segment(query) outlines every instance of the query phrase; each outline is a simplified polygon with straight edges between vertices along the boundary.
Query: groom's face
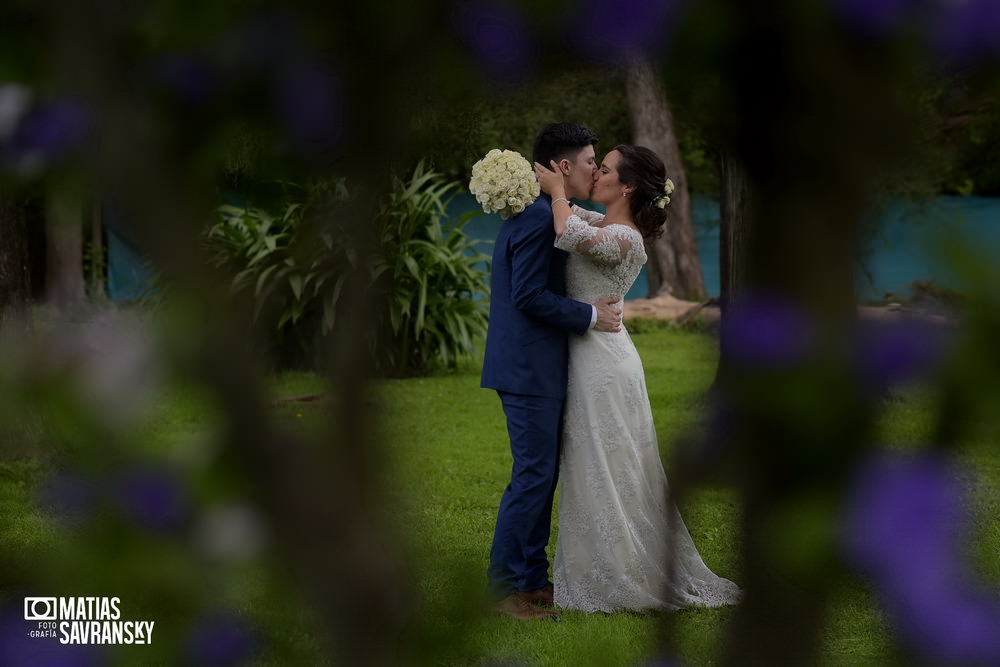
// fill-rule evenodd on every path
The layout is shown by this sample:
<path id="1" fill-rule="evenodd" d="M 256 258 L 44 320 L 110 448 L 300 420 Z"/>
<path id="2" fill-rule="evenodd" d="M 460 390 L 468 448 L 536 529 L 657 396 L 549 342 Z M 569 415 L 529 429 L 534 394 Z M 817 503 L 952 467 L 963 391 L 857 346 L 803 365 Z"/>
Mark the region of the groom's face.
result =
<path id="1" fill-rule="evenodd" d="M 587 145 L 580 150 L 575 157 L 568 159 L 568 171 L 565 175 L 565 184 L 568 198 L 589 199 L 594 177 L 597 168 L 594 145 Z"/>

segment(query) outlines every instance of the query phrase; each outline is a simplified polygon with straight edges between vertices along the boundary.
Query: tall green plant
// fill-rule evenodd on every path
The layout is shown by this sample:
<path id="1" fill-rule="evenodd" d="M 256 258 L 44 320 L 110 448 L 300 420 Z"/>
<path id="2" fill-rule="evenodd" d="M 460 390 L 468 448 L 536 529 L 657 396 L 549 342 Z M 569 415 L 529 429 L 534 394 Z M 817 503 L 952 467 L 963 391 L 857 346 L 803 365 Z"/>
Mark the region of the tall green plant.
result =
<path id="1" fill-rule="evenodd" d="M 343 274 L 342 264 L 337 261 L 346 251 L 317 226 L 311 215 L 312 202 L 316 193 L 321 191 L 325 197 L 346 198 L 347 192 L 342 180 L 332 185 L 314 186 L 311 192 L 300 196 L 301 201 L 289 202 L 279 216 L 260 208 L 225 205 L 219 208 L 220 219 L 208 229 L 207 237 L 219 265 L 231 267 L 234 272 L 232 287 L 236 293 L 248 293 L 254 305 L 253 321 L 268 332 L 279 366 L 313 366 L 315 362 L 315 347 L 318 340 L 332 331 Z"/>
<path id="2" fill-rule="evenodd" d="M 462 229 L 472 214 L 448 221 L 447 205 L 457 186 L 421 163 L 407 179 L 397 177 L 377 216 L 378 252 L 372 263 L 359 264 L 357 255 L 321 226 L 314 202 L 327 203 L 348 196 L 342 181 L 332 193 L 328 188 L 318 196 L 302 195 L 286 205 L 278 216 L 256 207 L 220 206 L 220 218 L 207 232 L 218 264 L 234 270 L 233 290 L 253 299 L 255 324 L 269 332 L 273 349 L 281 366 L 315 366 L 317 346 L 339 326 L 340 290 L 348 271 L 363 271 L 375 297 L 381 300 L 372 346 L 373 362 L 383 375 L 412 375 L 454 366 L 459 359 L 477 350 L 477 341 L 484 335 L 487 318 L 484 298 L 488 292 L 484 257 Z"/>
<path id="3" fill-rule="evenodd" d="M 407 180 L 394 178 L 393 188 L 379 214 L 379 237 L 382 253 L 374 271 L 387 302 L 383 317 L 383 336 L 377 358 L 382 369 L 392 375 L 420 374 L 441 366 L 453 367 L 460 358 L 473 352 L 486 330 L 487 314 L 484 297 L 488 294 L 486 256 L 475 251 L 474 242 L 463 232 L 464 225 L 477 213 L 469 213 L 446 223 L 447 205 L 456 190 L 457 185 L 420 162 Z"/>

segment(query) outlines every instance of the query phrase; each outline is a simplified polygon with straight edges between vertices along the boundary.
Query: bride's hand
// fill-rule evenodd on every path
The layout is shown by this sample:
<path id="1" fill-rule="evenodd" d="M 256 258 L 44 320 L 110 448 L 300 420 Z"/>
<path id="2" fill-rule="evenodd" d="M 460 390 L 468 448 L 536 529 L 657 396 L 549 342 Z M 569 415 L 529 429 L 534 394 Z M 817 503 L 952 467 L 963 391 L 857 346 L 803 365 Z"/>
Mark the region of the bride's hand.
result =
<path id="1" fill-rule="evenodd" d="M 547 168 L 536 162 L 534 164 L 535 173 L 541 190 L 554 198 L 565 197 L 565 188 L 563 176 L 557 169 L 557 165 L 555 161 L 551 161 L 552 168 Z"/>

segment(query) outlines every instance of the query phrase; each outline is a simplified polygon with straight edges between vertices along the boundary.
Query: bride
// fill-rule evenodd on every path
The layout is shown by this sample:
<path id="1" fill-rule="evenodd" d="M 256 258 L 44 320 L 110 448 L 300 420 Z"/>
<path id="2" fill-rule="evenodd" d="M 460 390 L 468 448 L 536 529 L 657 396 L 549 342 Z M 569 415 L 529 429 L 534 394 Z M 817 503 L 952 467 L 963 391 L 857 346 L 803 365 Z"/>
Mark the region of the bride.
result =
<path id="1" fill-rule="evenodd" d="M 589 611 L 675 609 L 695 604 L 716 606 L 737 603 L 741 592 L 733 582 L 713 574 L 703 562 L 675 506 L 669 502 L 667 481 L 660 457 L 641 361 L 624 326 L 619 333 L 570 337 L 569 366 L 560 475 L 559 527 L 553 568 L 554 606 Z M 566 196 L 562 174 L 535 163 L 535 170 L 542 190 L 551 196 L 557 247 L 570 253 L 567 275 L 567 297 L 589 303 L 606 296 L 624 298 L 647 259 L 643 242 L 660 236 L 666 217 L 664 209 L 674 185 L 667 179 L 662 161 L 649 148 L 619 145 L 607 154 L 594 178 L 592 200 L 607 207 L 605 216 L 571 205 Z"/>

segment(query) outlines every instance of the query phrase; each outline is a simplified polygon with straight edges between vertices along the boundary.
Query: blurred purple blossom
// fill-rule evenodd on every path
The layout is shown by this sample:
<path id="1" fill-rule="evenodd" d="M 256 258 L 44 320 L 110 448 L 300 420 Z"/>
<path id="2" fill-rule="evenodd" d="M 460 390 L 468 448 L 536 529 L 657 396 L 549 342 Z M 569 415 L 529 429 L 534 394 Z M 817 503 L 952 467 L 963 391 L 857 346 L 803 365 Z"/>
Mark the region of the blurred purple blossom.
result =
<path id="1" fill-rule="evenodd" d="M 683 0 L 586 0 L 577 7 L 576 14 L 579 18 L 577 33 L 580 43 L 591 58 L 603 61 L 621 62 L 634 55 L 655 58 L 662 54 L 669 42 L 670 35 L 686 4 Z"/>
<path id="2" fill-rule="evenodd" d="M 675 658 L 661 655 L 651 659 L 644 663 L 643 662 L 643 667 L 682 667 L 684 663 L 680 662 Z"/>
<path id="3" fill-rule="evenodd" d="M 850 488 L 844 520 L 844 545 L 848 558 L 872 580 L 895 628 L 911 648 L 927 658 L 949 664 L 1000 665 L 1000 596 L 975 582 L 961 548 L 967 517 L 961 501 L 961 489 L 955 468 L 942 454 L 882 455 L 862 463 Z"/>
<path id="4" fill-rule="evenodd" d="M 905 28 L 920 25 L 922 31 L 939 56 L 951 63 L 963 65 L 983 59 L 1000 56 L 1000 3 L 995 0 L 938 0 L 931 2 L 924 0 L 833 0 L 833 9 L 849 31 L 872 37 L 883 37 L 894 32 L 902 32 Z"/>
<path id="5" fill-rule="evenodd" d="M 187 639 L 186 650 L 189 664 L 198 665 L 210 665 L 214 667 L 225 667 L 246 664 L 258 650 L 259 646 L 258 634 L 248 622 L 232 614 L 221 612 L 212 612 L 199 620 Z"/>
<path id="6" fill-rule="evenodd" d="M 38 628 L 38 623 L 24 620 L 24 610 L 19 604 L 23 597 L 14 596 L 14 603 L 0 607 L 0 667 L 13 667 L 27 665 L 34 667 L 87 667 L 107 663 L 105 651 L 99 646 L 61 644 L 57 633 L 56 637 L 32 637 L 27 633 Z"/>
<path id="7" fill-rule="evenodd" d="M 504 84 L 510 84 L 530 79 L 535 71 L 537 57 L 536 50 L 536 36 L 528 19 L 515 4 L 501 0 L 480 0 L 475 2 L 459 3 L 454 14 L 455 27 L 461 38 L 491 81 Z"/>
<path id="8" fill-rule="evenodd" d="M 91 113 L 88 107 L 80 101 L 71 99 L 52 100 L 41 104 L 26 114 L 10 138 L 7 148 L 8 160 L 13 163 L 18 170 L 25 172 L 33 172 L 42 168 L 48 163 L 66 156 L 80 147 L 91 129 L 92 122 Z"/>
<path id="9" fill-rule="evenodd" d="M 963 65 L 984 59 L 1000 57 L 1000 3 L 996 0 L 966 0 L 962 1 L 938 2 L 932 17 L 933 38 L 938 54 L 950 63 Z"/>
<path id="10" fill-rule="evenodd" d="M 834 5 L 835 11 L 849 30 L 867 36 L 883 36 L 901 27 L 905 20 L 913 14 L 913 10 L 920 7 L 924 4 L 919 0 L 835 0 Z"/>
<path id="11" fill-rule="evenodd" d="M 50 515 L 72 526 L 82 524 L 94 515 L 100 495 L 99 482 L 93 478 L 72 470 L 58 469 L 48 475 L 39 487 L 38 500 L 40 509 Z"/>
<path id="12" fill-rule="evenodd" d="M 858 328 L 856 357 L 862 379 L 869 389 L 880 392 L 902 383 L 920 379 L 930 375 L 943 361 L 951 348 L 952 330 L 919 317 L 886 322 L 876 321 L 862 321 Z"/>
<path id="13" fill-rule="evenodd" d="M 147 464 L 130 469 L 123 473 L 117 486 L 119 503 L 124 514 L 141 528 L 155 532 L 166 532 L 179 528 L 189 516 L 189 498 L 183 481 L 177 473 L 164 467 L 156 467 Z"/>
<path id="14" fill-rule="evenodd" d="M 183 103 L 192 106 L 204 105 L 220 92 L 221 81 L 216 67 L 206 59 L 192 54 L 175 53 L 165 56 L 152 63 L 150 77 L 157 83 L 173 93 Z"/>
<path id="15" fill-rule="evenodd" d="M 318 156 L 332 149 L 343 135 L 343 115 L 341 85 L 336 75 L 320 64 L 306 62 L 293 66 L 276 74 L 276 106 L 287 136 L 295 149 L 306 154 Z"/>
<path id="16" fill-rule="evenodd" d="M 758 294 L 745 297 L 730 304 L 723 313 L 720 330 L 720 346 L 722 355 L 734 363 L 752 367 L 781 367 L 802 363 L 813 348 L 813 328 L 805 312 L 786 299 L 774 296 Z"/>

